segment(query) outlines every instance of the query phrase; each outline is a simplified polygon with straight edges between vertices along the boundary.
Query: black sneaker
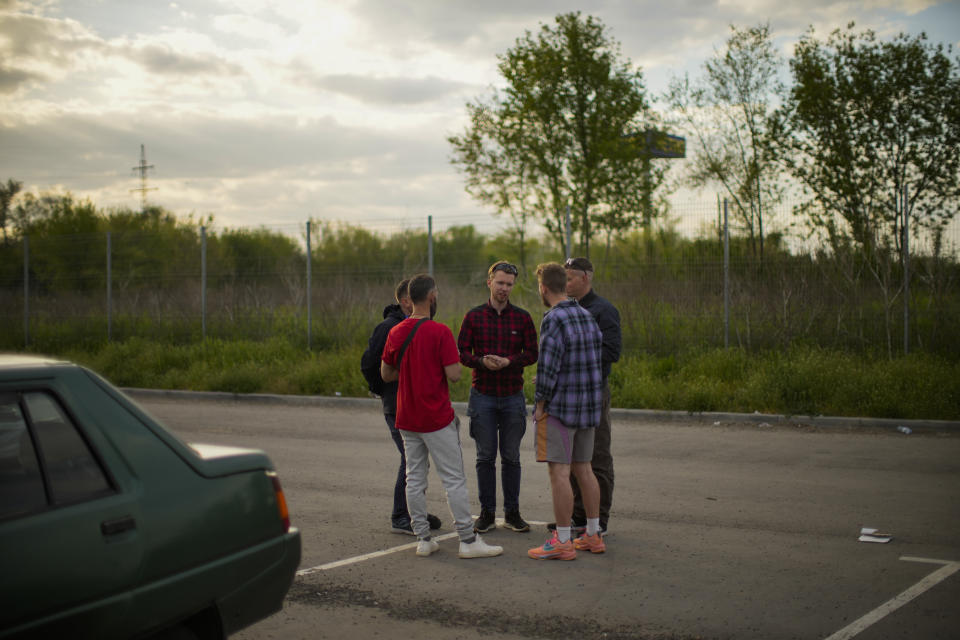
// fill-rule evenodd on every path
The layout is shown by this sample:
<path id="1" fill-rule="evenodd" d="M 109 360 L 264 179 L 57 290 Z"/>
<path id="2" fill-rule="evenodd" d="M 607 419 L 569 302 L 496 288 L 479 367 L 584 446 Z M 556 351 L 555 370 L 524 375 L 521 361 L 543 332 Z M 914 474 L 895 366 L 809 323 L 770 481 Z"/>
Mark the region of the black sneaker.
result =
<path id="1" fill-rule="evenodd" d="M 586 524 L 585 522 L 581 524 L 575 522 L 571 522 L 571 535 L 576 537 L 585 532 L 586 530 Z M 548 531 L 556 531 L 556 522 L 552 522 L 547 525 Z"/>
<path id="2" fill-rule="evenodd" d="M 409 520 L 405 520 L 401 521 L 392 521 L 391 532 L 394 533 L 410 535 L 415 535 Z"/>
<path id="3" fill-rule="evenodd" d="M 404 520 L 400 521 L 392 521 L 391 532 L 400 534 L 415 535 L 414 531 L 412 529 L 412 523 L 408 520 Z M 441 520 L 436 516 L 432 514 L 428 514 L 427 518 L 429 527 L 432 530 L 440 529 L 442 525 Z"/>
<path id="4" fill-rule="evenodd" d="M 495 518 L 495 514 L 491 511 L 482 509 L 480 515 L 474 523 L 474 531 L 478 533 L 485 533 L 492 530 L 496 527 Z"/>
<path id="5" fill-rule="evenodd" d="M 505 512 L 505 527 L 517 532 L 526 532 L 530 531 L 530 526 L 521 516 L 519 510 Z"/>

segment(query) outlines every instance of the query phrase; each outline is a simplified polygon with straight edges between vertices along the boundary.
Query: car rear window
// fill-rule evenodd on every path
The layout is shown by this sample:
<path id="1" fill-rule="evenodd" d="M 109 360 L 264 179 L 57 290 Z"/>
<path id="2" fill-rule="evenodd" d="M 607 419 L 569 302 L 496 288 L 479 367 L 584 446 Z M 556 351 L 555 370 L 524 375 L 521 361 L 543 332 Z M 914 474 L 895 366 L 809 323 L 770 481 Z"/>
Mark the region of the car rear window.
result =
<path id="1" fill-rule="evenodd" d="M 17 398 L 14 394 L 0 395 L 0 518 L 5 518 L 32 511 L 45 507 L 47 502 L 41 475 L 37 466 L 36 452 Z"/>
<path id="2" fill-rule="evenodd" d="M 94 456 L 75 426 L 52 395 L 42 392 L 31 392 L 22 394 L 44 464 L 44 468 L 50 485 L 51 495 L 54 503 L 69 503 L 87 499 L 111 490 L 109 482 Z"/>

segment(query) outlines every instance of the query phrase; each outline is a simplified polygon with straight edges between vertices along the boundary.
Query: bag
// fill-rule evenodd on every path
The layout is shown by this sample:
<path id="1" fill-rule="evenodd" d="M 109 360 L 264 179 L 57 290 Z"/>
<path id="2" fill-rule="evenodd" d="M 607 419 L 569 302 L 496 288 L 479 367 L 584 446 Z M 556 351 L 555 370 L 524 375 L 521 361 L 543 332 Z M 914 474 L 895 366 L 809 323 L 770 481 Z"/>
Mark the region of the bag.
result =
<path id="1" fill-rule="evenodd" d="M 367 382 L 369 391 L 375 395 L 382 396 L 385 384 L 380 374 L 380 365 L 382 356 L 382 352 L 376 355 L 372 353 L 369 346 L 362 355 L 361 360 L 361 372 Z M 419 327 L 425 322 L 427 317 L 417 322 L 407 337 L 400 350 L 397 362 L 398 369 L 406 349 L 413 337 Z"/>

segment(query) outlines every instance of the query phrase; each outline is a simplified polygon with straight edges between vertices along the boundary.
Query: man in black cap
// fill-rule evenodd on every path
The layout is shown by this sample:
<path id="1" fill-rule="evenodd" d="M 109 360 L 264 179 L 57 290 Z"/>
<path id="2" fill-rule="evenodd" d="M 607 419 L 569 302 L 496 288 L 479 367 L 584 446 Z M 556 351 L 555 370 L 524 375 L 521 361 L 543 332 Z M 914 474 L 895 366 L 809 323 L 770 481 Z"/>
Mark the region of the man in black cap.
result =
<path id="1" fill-rule="evenodd" d="M 586 257 L 569 258 L 564 265 L 567 276 L 566 294 L 575 300 L 593 315 L 602 333 L 602 376 L 603 400 L 600 424 L 595 431 L 594 450 L 591 464 L 600 486 L 600 535 L 606 534 L 614 486 L 614 469 L 611 451 L 610 392 L 608 380 L 612 364 L 620 359 L 622 341 L 619 311 L 608 301 L 591 290 L 594 271 L 592 263 Z M 575 501 L 573 516 L 573 526 L 577 535 L 586 527 L 586 517 L 581 493 L 575 478 L 571 478 L 574 489 Z"/>

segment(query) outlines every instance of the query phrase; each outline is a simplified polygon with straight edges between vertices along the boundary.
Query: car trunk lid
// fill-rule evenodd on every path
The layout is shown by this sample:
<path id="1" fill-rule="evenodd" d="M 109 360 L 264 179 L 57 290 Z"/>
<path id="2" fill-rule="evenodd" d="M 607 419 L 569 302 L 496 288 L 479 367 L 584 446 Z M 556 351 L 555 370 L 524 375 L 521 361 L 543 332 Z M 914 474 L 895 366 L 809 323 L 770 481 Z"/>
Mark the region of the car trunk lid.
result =
<path id="1" fill-rule="evenodd" d="M 201 443 L 189 443 L 189 447 L 196 453 L 199 459 L 196 466 L 204 477 L 217 477 L 259 470 L 272 470 L 274 467 L 266 453 L 260 450 L 229 446 Z"/>

